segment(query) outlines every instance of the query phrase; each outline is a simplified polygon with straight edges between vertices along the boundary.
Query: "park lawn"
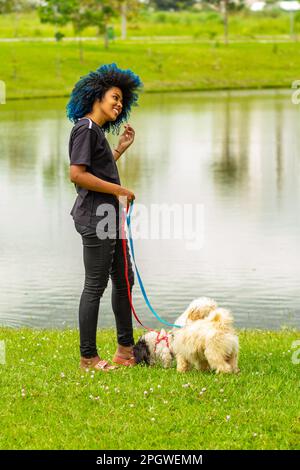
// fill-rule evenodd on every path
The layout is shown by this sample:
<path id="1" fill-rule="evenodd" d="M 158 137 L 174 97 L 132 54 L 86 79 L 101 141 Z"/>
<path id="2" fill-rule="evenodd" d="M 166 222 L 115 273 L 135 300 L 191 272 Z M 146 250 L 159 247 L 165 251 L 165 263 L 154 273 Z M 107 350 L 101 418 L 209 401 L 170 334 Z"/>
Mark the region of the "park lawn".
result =
<path id="1" fill-rule="evenodd" d="M 0 449 L 172 449 L 299 449 L 300 424 L 299 405 L 299 365 L 295 359 L 294 341 L 299 340 L 299 331 L 293 330 L 272 331 L 244 330 L 239 332 L 241 353 L 239 364 L 242 372 L 237 375 L 218 375 L 193 371 L 183 374 L 177 373 L 175 368 L 165 370 L 158 366 L 151 368 L 142 366 L 94 373 L 79 370 L 78 330 L 43 330 L 0 328 L 0 340 L 5 342 L 7 363 L 0 365 L 1 418 Z M 111 358 L 115 347 L 115 331 L 105 330 L 98 333 L 98 341 L 102 357 Z M 136 339 L 140 332 L 135 331 Z"/>
<path id="2" fill-rule="evenodd" d="M 2 43 L 0 49 L 0 79 L 6 83 L 6 99 L 41 97 L 68 96 L 79 77 L 105 63 L 115 62 L 122 68 L 131 68 L 141 77 L 147 92 L 168 91 L 264 88 L 274 88 L 279 87 L 290 88 L 293 81 L 299 79 L 299 69 L 300 49 L 296 43 L 269 44 L 237 43 L 226 46 L 217 42 L 213 45 L 197 43 L 157 44 L 152 43 L 131 45 L 130 41 L 122 43 L 118 42 L 112 43 L 108 49 L 104 48 L 102 42 L 83 42 L 83 64 L 79 59 L 79 47 L 76 42 L 48 43 Z"/>
<path id="3" fill-rule="evenodd" d="M 214 11 L 192 12 L 185 11 L 175 12 L 158 11 L 154 12 L 141 11 L 139 15 L 127 21 L 127 38 L 150 36 L 188 36 L 196 38 L 210 39 L 223 36 L 223 23 L 220 14 Z M 279 10 L 271 12 L 252 12 L 246 10 L 229 15 L 229 33 L 232 40 L 239 38 L 254 38 L 273 36 L 279 36 L 289 38 L 290 28 L 290 18 L 288 13 Z M 19 14 L 0 15 L 0 38 L 11 38 L 18 37 L 35 38 L 54 37 L 55 31 L 55 26 L 48 23 L 41 23 L 37 11 Z M 121 34 L 121 18 L 113 18 L 109 24 L 114 27 L 114 34 L 119 38 Z M 72 37 L 76 35 L 70 23 L 58 29 L 67 37 Z M 87 27 L 82 32 L 82 36 L 87 37 L 97 36 L 97 27 Z M 294 30 L 295 34 L 300 34 L 300 13 L 295 13 Z"/>

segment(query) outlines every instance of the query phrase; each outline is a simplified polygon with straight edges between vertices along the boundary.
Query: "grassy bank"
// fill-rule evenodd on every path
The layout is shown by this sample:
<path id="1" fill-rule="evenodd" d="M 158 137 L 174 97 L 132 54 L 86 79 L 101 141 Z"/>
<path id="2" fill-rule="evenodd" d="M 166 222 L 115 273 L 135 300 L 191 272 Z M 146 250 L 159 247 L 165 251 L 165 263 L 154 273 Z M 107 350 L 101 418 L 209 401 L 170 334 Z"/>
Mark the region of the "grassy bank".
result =
<path id="1" fill-rule="evenodd" d="M 0 49 L 0 79 L 6 83 L 7 99 L 19 98 L 68 96 L 75 82 L 84 74 L 104 63 L 115 62 L 122 68 L 130 68 L 140 75 L 148 92 L 174 90 L 212 90 L 216 89 L 290 87 L 292 82 L 299 78 L 299 47 L 296 43 L 271 44 L 258 44 L 248 43 L 225 46 L 218 43 L 211 45 L 198 43 L 166 44 L 137 44 L 133 45 L 128 42 L 112 44 L 108 50 L 103 49 L 102 42 L 84 42 L 83 63 L 79 59 L 79 48 L 77 42 L 61 43 L 2 43 Z"/>
<path id="2" fill-rule="evenodd" d="M 212 11 L 192 12 L 183 11 L 179 12 L 165 12 L 161 11 L 153 12 L 144 11 L 128 21 L 127 30 L 127 38 L 143 36 L 190 36 L 197 38 L 209 39 L 223 36 L 223 23 L 219 13 Z M 229 17 L 229 33 L 232 39 L 239 38 L 252 38 L 274 36 L 284 36 L 289 37 L 290 29 L 290 18 L 288 13 L 279 10 L 271 12 L 266 11 L 253 13 L 247 10 L 236 13 L 231 13 Z M 37 12 L 29 12 L 31 13 L 0 15 L 0 38 L 29 37 L 35 38 L 54 37 L 55 31 L 54 25 L 40 22 Z M 114 29 L 114 33 L 118 38 L 121 34 L 121 18 L 115 18 L 110 22 Z M 58 29 L 67 37 L 75 36 L 71 23 Z M 93 27 L 83 29 L 82 36 L 88 37 L 97 35 L 97 28 Z M 295 14 L 294 30 L 295 34 L 300 34 L 300 13 Z"/>
<path id="3" fill-rule="evenodd" d="M 0 449 L 226 449 L 299 449 L 299 365 L 292 363 L 292 344 L 300 335 L 295 331 L 270 332 L 266 331 L 240 331 L 241 354 L 240 359 L 241 374 L 227 376 L 193 371 L 186 374 L 178 374 L 175 369 L 148 368 L 139 366 L 131 369 L 122 368 L 109 373 L 99 373 L 81 372 L 78 368 L 78 332 L 73 330 L 56 331 L 0 328 L 0 339 L 6 342 L 6 364 L 0 366 L 1 418 Z M 98 342 L 103 357 L 111 358 L 115 347 L 115 333 L 109 330 L 99 333 Z"/>

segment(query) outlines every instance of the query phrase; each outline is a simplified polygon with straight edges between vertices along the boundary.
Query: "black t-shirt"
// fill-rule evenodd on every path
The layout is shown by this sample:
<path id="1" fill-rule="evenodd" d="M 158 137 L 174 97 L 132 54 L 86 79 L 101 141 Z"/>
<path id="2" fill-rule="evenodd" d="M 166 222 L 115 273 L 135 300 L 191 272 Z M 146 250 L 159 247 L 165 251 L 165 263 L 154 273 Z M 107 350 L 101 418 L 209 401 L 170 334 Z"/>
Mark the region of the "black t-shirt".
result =
<path id="1" fill-rule="evenodd" d="M 79 165 L 86 165 L 86 170 L 92 174 L 106 181 L 121 185 L 117 166 L 110 147 L 102 128 L 89 118 L 81 118 L 76 123 L 71 131 L 69 143 L 69 150 L 70 164 Z M 96 227 L 97 224 L 103 217 L 96 215 L 97 208 L 101 203 L 109 204 L 113 204 L 116 209 L 116 213 L 118 217 L 119 202 L 115 196 L 107 193 L 91 191 L 76 185 L 77 197 L 74 205 L 70 213 L 76 223 L 92 227 Z"/>

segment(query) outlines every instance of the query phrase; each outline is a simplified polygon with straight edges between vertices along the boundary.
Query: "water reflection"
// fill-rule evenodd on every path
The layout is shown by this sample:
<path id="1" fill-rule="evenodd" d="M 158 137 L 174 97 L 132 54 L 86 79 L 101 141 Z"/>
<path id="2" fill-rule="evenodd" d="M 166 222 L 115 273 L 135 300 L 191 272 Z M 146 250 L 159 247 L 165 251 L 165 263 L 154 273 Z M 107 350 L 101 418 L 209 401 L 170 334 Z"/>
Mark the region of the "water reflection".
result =
<path id="1" fill-rule="evenodd" d="M 194 297 L 207 294 L 233 310 L 238 326 L 276 328 L 284 324 L 300 326 L 298 281 L 300 272 L 298 260 L 299 232 L 299 107 L 291 104 L 289 91 L 270 91 L 262 93 L 231 92 L 225 93 L 173 93 L 142 96 L 140 106 L 135 109 L 130 122 L 136 130 L 136 142 L 118 162 L 122 183 L 136 193 L 137 201 L 149 207 L 152 203 L 199 203 L 205 206 L 205 244 L 199 251 L 188 251 L 184 240 L 136 240 L 136 256 L 152 304 L 166 319 L 173 320 Z M 72 124 L 67 122 L 64 111 L 66 99 L 10 102 L 0 107 L 0 157 L 1 213 L 0 248 L 1 264 L 0 321 L 1 325 L 58 327 L 64 324 L 77 327 L 77 311 L 83 280 L 80 238 L 74 229 L 69 212 L 75 197 L 73 185 L 69 182 L 68 139 Z M 114 325 L 110 304 L 110 288 L 101 302 L 100 325 Z M 141 317 L 148 326 L 158 326 L 147 310 L 136 285 L 135 304 Z M 108 136 L 112 146 L 117 142 L 117 136 Z"/>

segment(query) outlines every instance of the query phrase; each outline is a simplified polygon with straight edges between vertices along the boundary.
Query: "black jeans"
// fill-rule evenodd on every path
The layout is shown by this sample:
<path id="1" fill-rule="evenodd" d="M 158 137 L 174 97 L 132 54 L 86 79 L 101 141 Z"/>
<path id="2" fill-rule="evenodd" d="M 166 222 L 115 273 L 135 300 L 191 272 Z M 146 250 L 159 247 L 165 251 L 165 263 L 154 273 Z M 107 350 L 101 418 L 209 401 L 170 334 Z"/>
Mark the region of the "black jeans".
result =
<path id="1" fill-rule="evenodd" d="M 124 258 L 122 244 L 122 239 L 118 237 L 114 238 L 99 239 L 96 233 L 96 229 L 81 225 L 75 222 L 75 228 L 82 238 L 83 248 L 83 257 L 85 269 L 85 279 L 84 288 L 81 296 L 79 308 L 80 352 L 82 357 L 89 358 L 97 355 L 96 336 L 100 300 L 107 285 L 110 275 L 112 282 L 112 307 L 115 317 L 117 332 L 117 338 L 118 344 L 125 346 L 129 346 L 134 344 L 132 320 L 130 303 L 128 297 L 128 291 L 125 276 Z M 126 246 L 128 269 L 128 276 L 131 292 L 134 282 L 134 275 L 130 258 L 127 240 L 126 241 Z"/>

